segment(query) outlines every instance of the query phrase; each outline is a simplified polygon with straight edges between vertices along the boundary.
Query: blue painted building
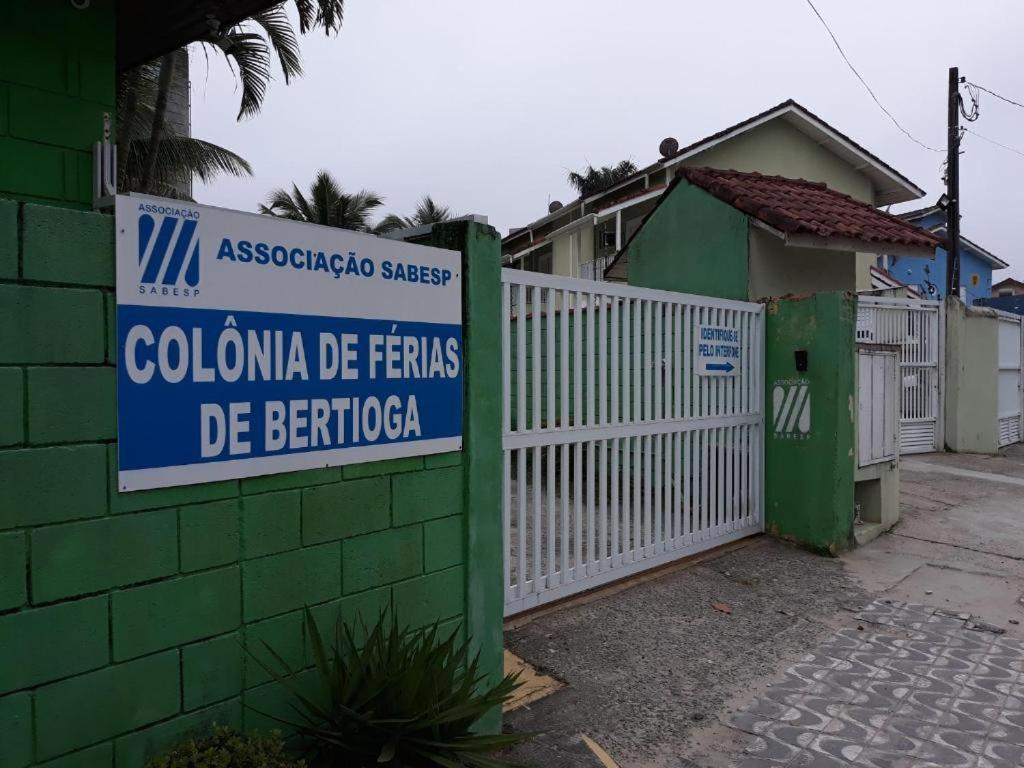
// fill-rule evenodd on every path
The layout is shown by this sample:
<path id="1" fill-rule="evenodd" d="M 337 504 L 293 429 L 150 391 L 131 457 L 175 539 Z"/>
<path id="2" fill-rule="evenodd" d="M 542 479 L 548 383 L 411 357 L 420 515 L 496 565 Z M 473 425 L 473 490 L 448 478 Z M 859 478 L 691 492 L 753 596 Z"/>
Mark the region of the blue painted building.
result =
<path id="1" fill-rule="evenodd" d="M 947 259 L 946 249 L 938 248 L 934 259 L 914 256 L 881 256 L 879 266 L 897 280 L 917 289 L 924 298 L 944 299 L 946 291 Z M 961 234 L 960 241 L 960 285 L 966 290 L 965 303 L 972 306 L 976 299 L 991 297 L 992 292 L 992 271 L 1006 268 L 1008 264 Z M 904 219 L 941 236 L 946 234 L 946 212 L 937 206 L 898 214 Z"/>

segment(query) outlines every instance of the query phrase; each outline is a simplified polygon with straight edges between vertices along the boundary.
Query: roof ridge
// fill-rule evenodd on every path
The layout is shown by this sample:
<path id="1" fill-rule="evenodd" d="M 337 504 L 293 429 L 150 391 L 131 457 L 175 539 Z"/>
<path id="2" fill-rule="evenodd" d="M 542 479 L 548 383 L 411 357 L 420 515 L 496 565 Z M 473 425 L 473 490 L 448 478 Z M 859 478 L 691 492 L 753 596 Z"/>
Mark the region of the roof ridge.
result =
<path id="1" fill-rule="evenodd" d="M 845 193 L 829 188 L 826 183 L 802 178 L 787 177 L 776 174 L 765 174 L 758 171 L 743 171 L 735 169 L 720 169 L 708 166 L 684 166 L 677 171 L 677 175 L 689 171 L 696 171 L 707 172 L 711 174 L 730 174 L 735 176 L 750 177 L 772 181 L 778 181 L 820 189 L 829 189 L 834 193 L 848 197 Z"/>

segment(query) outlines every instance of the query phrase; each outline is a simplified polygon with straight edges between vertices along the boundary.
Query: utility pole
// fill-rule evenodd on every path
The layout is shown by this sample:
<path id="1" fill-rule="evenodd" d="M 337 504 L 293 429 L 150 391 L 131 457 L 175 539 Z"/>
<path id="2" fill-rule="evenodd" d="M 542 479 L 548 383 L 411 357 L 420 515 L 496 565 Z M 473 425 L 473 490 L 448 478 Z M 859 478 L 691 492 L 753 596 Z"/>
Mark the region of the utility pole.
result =
<path id="1" fill-rule="evenodd" d="M 957 67 L 950 67 L 949 72 L 947 159 L 946 181 L 946 192 L 948 201 L 946 209 L 947 219 L 947 267 L 946 296 L 959 295 L 960 273 L 959 242 L 960 222 L 959 177 L 959 145 L 960 141 L 959 114 L 959 89 L 960 79 Z"/>

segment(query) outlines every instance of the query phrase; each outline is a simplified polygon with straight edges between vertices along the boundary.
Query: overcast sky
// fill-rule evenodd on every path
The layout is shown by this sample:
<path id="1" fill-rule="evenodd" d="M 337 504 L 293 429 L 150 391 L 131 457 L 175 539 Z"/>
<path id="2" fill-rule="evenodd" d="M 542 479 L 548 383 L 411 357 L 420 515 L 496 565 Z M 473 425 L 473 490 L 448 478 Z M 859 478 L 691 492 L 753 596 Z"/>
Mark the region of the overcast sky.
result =
<path id="1" fill-rule="evenodd" d="M 792 97 L 926 189 L 927 198 L 906 208 L 932 203 L 941 192 L 941 154 L 925 150 L 906 138 L 882 113 L 845 64 L 805 0 L 722 0 L 700 3 L 675 0 L 346 0 L 345 25 L 337 38 L 312 35 L 302 40 L 304 78 L 286 87 L 281 79 L 271 84 L 262 114 L 237 124 L 237 89 L 224 62 L 193 55 L 193 133 L 237 151 L 255 166 L 253 179 L 222 179 L 194 191 L 198 201 L 252 211 L 270 189 L 295 182 L 307 189 L 316 169 L 329 169 L 349 191 L 367 187 L 385 196 L 387 212 L 409 214 L 424 193 L 462 213 L 483 213 L 502 233 L 542 216 L 550 199 L 566 202 L 574 197 L 565 182 L 567 170 L 629 158 L 641 166 L 657 158 L 660 139 L 674 135 L 682 146 Z M 1024 70 L 1021 53 L 1024 7 L 1018 0 L 814 0 L 851 59 L 883 103 L 914 136 L 933 147 L 945 147 L 947 68 L 957 64 L 966 78 L 1024 103 Z M 1012 264 L 997 276 L 1024 277 L 1024 251 L 1021 247 L 1024 157 L 967 135 L 961 162 L 963 234 Z M 1024 151 L 1024 111 L 983 93 L 977 133 Z"/>

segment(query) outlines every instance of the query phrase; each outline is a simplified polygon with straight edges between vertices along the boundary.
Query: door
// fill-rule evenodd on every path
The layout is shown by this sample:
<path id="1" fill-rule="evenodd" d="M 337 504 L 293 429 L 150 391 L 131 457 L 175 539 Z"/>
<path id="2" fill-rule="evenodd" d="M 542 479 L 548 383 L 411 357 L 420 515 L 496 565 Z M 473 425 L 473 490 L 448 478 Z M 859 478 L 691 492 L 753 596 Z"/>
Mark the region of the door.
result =
<path id="1" fill-rule="evenodd" d="M 1000 313 L 998 332 L 998 409 L 999 445 L 1003 446 L 1023 441 L 1024 437 L 1024 426 L 1021 419 L 1024 414 L 1024 403 L 1022 403 L 1022 334 L 1022 316 Z"/>
<path id="2" fill-rule="evenodd" d="M 898 369 L 898 351 L 858 347 L 857 360 L 857 392 L 858 426 L 857 437 L 858 467 L 896 460 L 899 448 L 899 420 L 897 408 L 899 386 Z"/>

